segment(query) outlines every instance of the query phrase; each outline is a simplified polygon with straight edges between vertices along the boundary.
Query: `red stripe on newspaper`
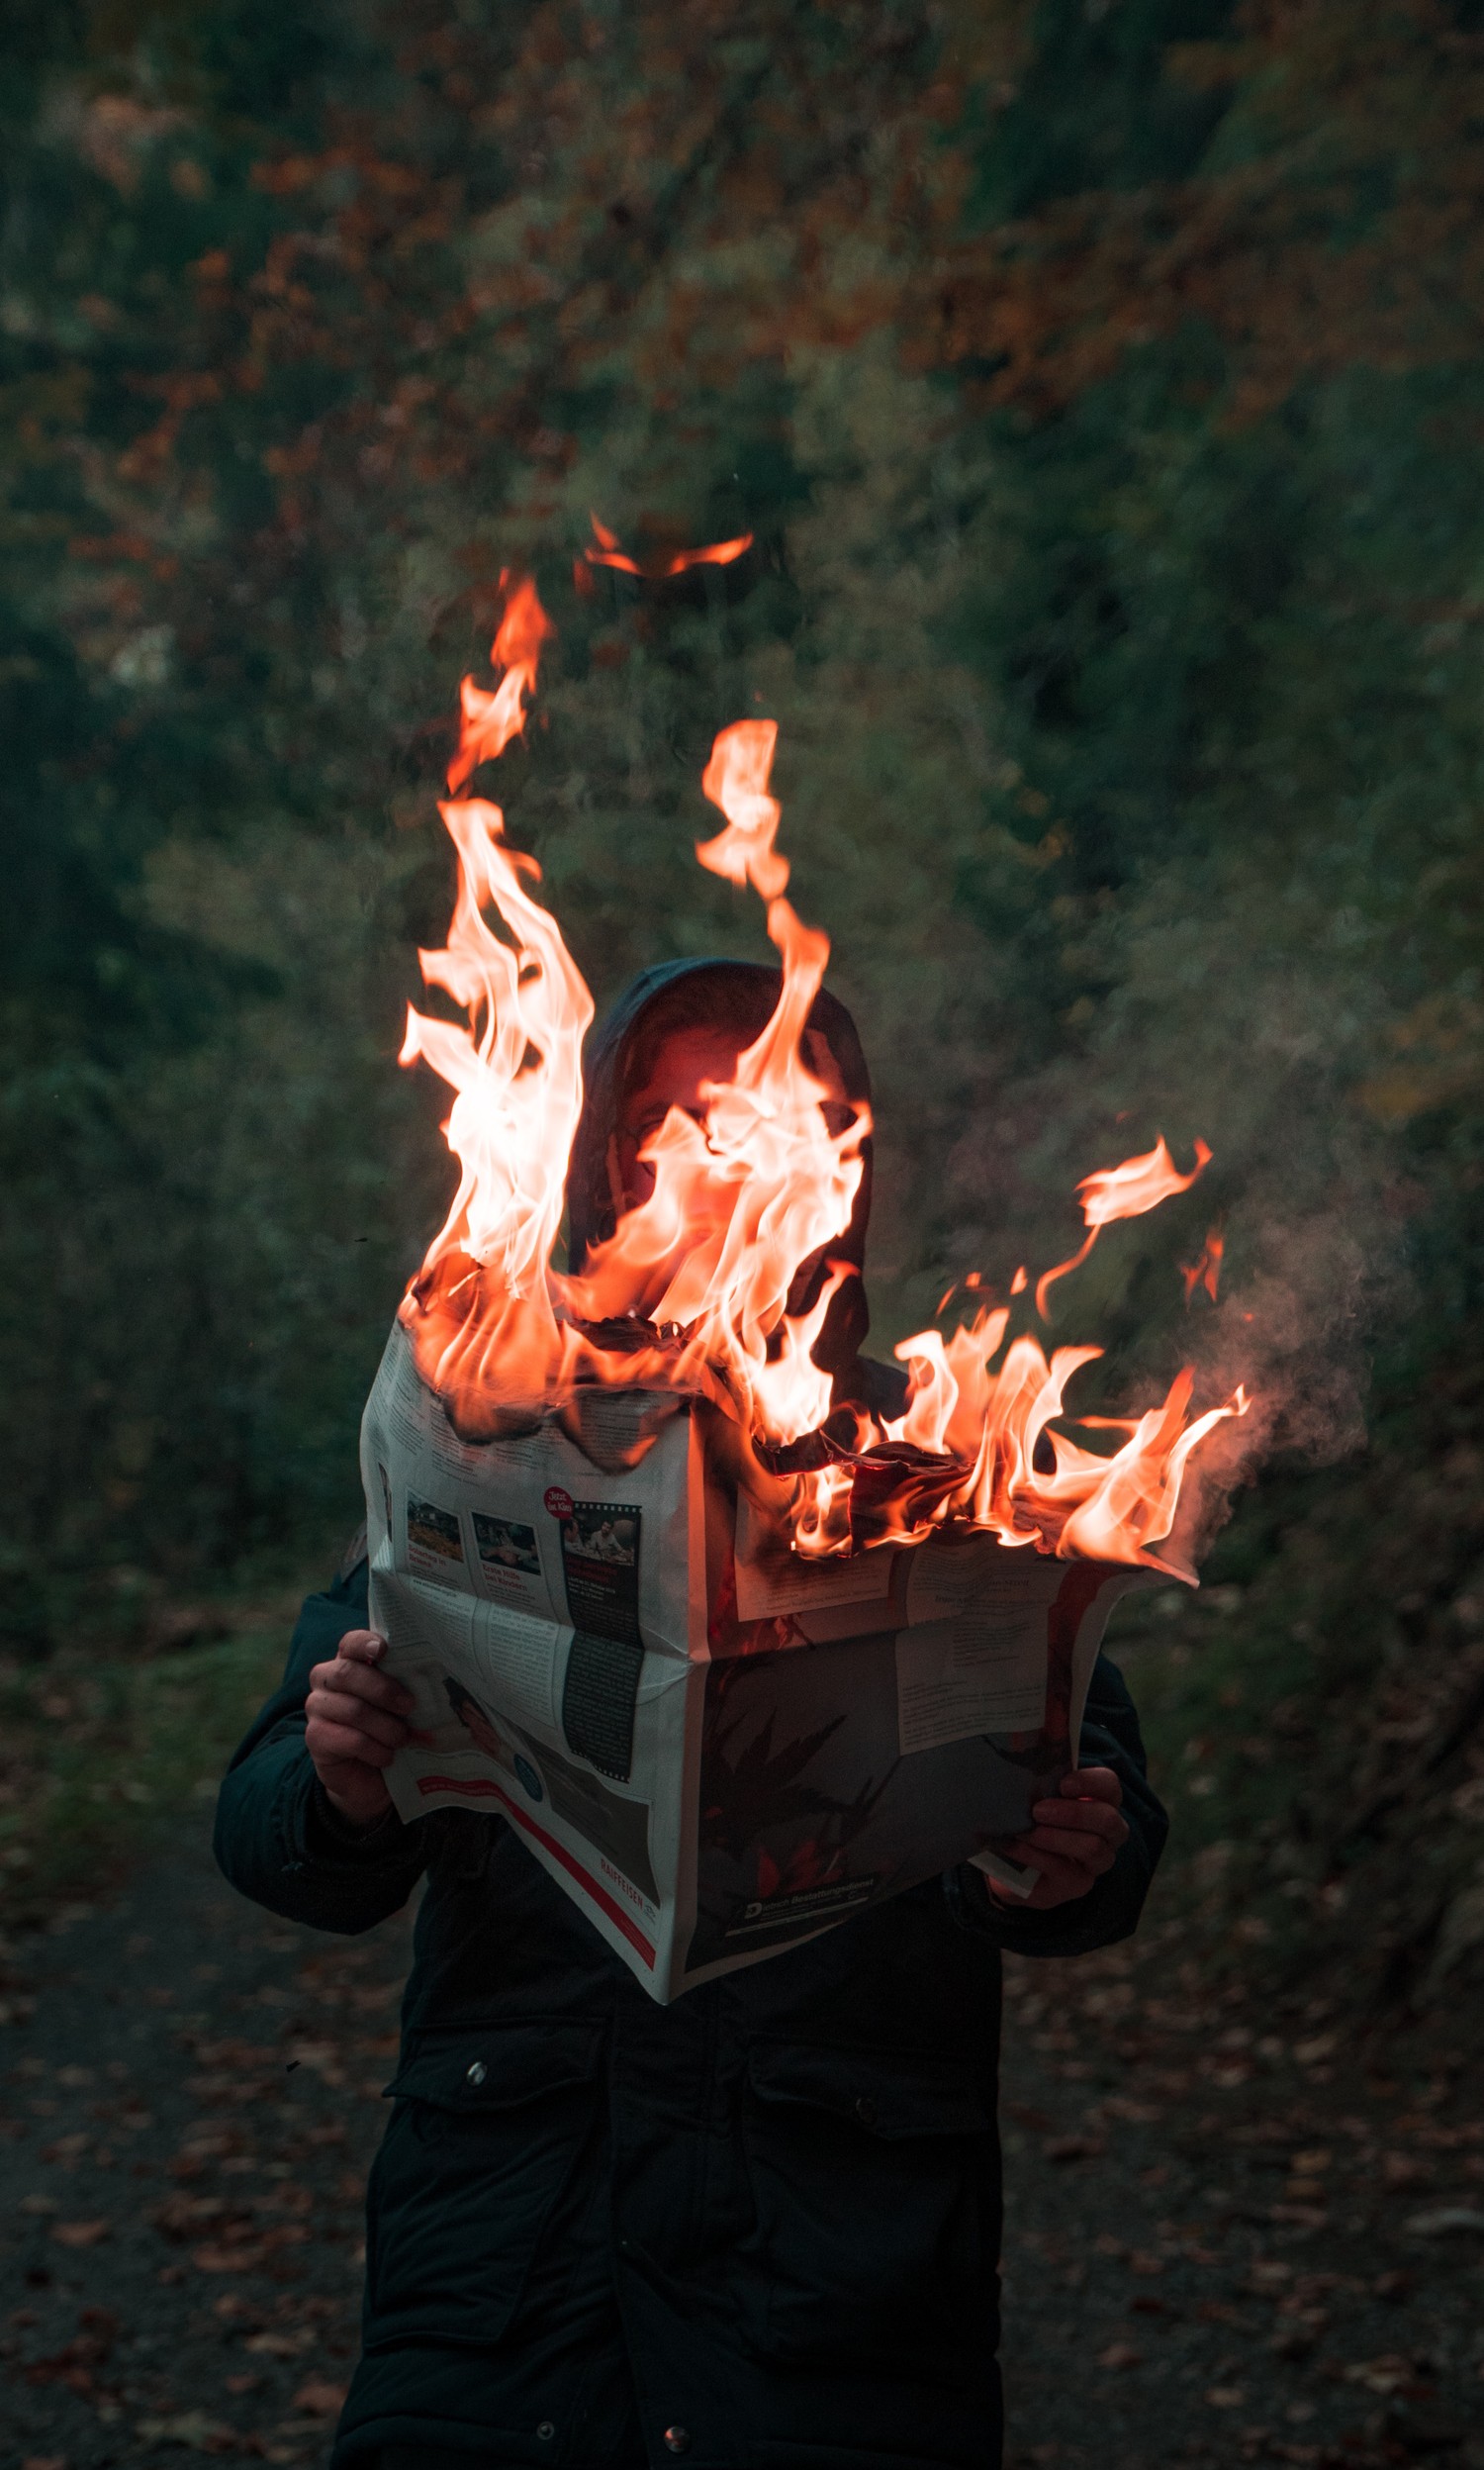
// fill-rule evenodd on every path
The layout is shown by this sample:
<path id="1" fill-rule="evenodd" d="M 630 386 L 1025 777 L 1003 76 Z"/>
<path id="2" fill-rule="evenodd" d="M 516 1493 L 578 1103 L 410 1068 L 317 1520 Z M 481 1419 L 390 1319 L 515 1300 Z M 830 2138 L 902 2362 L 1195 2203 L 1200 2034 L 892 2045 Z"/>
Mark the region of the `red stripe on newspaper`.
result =
<path id="1" fill-rule="evenodd" d="M 576 1880 L 634 1947 L 652 1970 L 656 1960 L 656 1950 L 643 1936 L 625 1909 L 591 1877 L 559 1842 L 537 1824 L 493 1779 L 479 1778 L 466 1779 L 432 1775 L 417 1777 L 417 1790 L 425 1796 L 436 1791 L 449 1791 L 472 1797 L 493 1797 L 499 1800 L 511 1818 L 545 1848 Z"/>

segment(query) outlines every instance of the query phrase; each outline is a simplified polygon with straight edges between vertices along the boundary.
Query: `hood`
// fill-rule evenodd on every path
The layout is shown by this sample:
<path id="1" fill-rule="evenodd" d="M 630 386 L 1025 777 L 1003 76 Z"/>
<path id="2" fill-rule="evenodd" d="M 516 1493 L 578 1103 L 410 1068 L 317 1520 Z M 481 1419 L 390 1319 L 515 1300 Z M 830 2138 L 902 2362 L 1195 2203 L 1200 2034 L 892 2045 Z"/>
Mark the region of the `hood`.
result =
<path id="1" fill-rule="evenodd" d="M 572 1148 L 567 1185 L 570 1268 L 580 1273 L 590 1249 L 611 1234 L 616 1221 L 616 1130 L 626 1098 L 646 1079 L 659 1044 L 676 1030 L 704 1025 L 735 1029 L 741 1047 L 751 1044 L 770 1020 L 781 992 L 781 971 L 759 963 L 720 959 L 670 962 L 647 970 L 631 983 L 592 1039 L 586 1063 L 584 1107 Z M 858 1358 L 870 1321 L 863 1275 L 872 1187 L 872 1142 L 863 1143 L 863 1174 L 848 1228 L 802 1266 L 789 1296 L 789 1312 L 802 1313 L 816 1301 L 832 1262 L 850 1262 L 858 1273 L 837 1291 L 812 1352 L 815 1363 L 833 1376 L 837 1405 L 859 1390 Z M 851 1015 L 835 997 L 821 989 L 809 1012 L 807 1027 L 821 1036 L 835 1060 L 847 1097 L 869 1103 L 872 1090 L 864 1053 Z"/>

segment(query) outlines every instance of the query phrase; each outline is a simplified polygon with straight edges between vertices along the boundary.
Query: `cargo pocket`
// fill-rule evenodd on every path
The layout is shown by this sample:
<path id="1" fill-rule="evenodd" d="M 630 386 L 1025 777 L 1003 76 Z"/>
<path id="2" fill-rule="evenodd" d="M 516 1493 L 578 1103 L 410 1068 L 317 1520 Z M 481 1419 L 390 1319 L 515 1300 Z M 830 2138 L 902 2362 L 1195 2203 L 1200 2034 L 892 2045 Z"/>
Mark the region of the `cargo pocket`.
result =
<path id="1" fill-rule="evenodd" d="M 395 2105 L 368 2186 L 365 2348 L 369 2354 L 408 2343 L 488 2348 L 511 2328 L 532 2263 L 596 2129 L 603 2029 L 562 2024 L 424 2034 L 415 2038 L 389 2090 Z"/>
<path id="2" fill-rule="evenodd" d="M 999 2147 L 984 2094 L 968 2068 L 926 2053 L 847 2050 L 758 2042 L 749 2052 L 743 2132 L 754 2209 L 743 2319 L 749 2345 L 778 2362 L 939 2356 L 968 2341 L 977 2353 L 995 2334 L 999 2221 Z"/>

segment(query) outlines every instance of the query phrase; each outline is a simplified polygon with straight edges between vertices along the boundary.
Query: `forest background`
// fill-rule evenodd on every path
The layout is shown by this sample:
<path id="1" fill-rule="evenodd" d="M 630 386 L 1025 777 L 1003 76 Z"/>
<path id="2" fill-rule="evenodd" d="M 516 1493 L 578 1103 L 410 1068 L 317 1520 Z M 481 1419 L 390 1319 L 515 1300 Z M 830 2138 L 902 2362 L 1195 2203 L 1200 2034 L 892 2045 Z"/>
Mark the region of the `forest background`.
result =
<path id="1" fill-rule="evenodd" d="M 1480 1370 L 1484 1086 L 1480 803 L 1484 788 L 1484 8 L 1463 0 L 696 0 L 379 1 L 9 0 L 3 123 L 0 1061 L 0 1602 L 8 1730 L 0 1854 L 17 1912 L 95 1862 L 149 1794 L 167 1802 L 265 1682 L 282 1589 L 317 1574 L 357 1519 L 354 1427 L 392 1311 L 450 1189 L 438 1088 L 394 1063 L 419 943 L 442 941 L 453 872 L 435 809 L 462 673 L 485 679 L 503 568 L 533 570 L 556 623 L 534 724 L 491 780 L 601 1002 L 638 966 L 683 952 L 764 950 L 758 906 L 696 869 L 700 768 L 718 725 L 771 712 L 797 904 L 834 938 L 832 981 L 860 1017 L 879 1086 L 876 1344 L 883 1352 L 971 1269 L 995 1286 L 1073 1248 L 1075 1179 L 1165 1134 L 1183 1163 L 1201 1133 L 1216 1161 L 1188 1199 L 1107 1239 L 1056 1301 L 1057 1337 L 1108 1344 L 1083 1400 L 1148 1399 L 1188 1356 L 1209 1397 L 1240 1371 L 1261 1393 L 1265 1459 L 1209 1552 L 1203 1594 L 1157 1597 L 1127 1633 L 1177 1830 L 1178 1875 L 1210 1959 L 1330 1980 L 1337 2003 L 1424 2017 L 1484 1968 L 1484 1421 Z M 752 531 L 745 558 L 656 583 L 582 566 L 593 512 L 645 554 Z M 1181 1281 L 1212 1223 L 1226 1236 L 1220 1302 Z"/>

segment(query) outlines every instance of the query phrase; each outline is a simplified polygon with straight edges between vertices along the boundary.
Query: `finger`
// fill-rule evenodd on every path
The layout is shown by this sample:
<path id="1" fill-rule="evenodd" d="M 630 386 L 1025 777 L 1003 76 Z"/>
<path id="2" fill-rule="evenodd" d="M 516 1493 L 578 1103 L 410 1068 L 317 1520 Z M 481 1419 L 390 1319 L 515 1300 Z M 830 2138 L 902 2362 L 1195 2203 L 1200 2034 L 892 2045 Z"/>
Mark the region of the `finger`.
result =
<path id="1" fill-rule="evenodd" d="M 312 1692 L 305 1707 L 309 1723 L 330 1723 L 347 1732 L 361 1735 L 395 1749 L 406 1741 L 410 1728 L 403 1717 L 365 1705 L 360 1701 L 337 1692 Z"/>
<path id="2" fill-rule="evenodd" d="M 306 1743 L 314 1762 L 361 1764 L 384 1768 L 391 1764 L 396 1755 L 394 1748 L 326 1720 L 322 1720 L 307 1732 Z"/>
<path id="3" fill-rule="evenodd" d="M 1092 1801 L 1070 1803 L 1061 1800 L 1036 1802 L 1032 1807 L 1032 1819 L 1037 1824 L 1070 1829 L 1077 1832 L 1100 1836 L 1116 1846 L 1124 1842 L 1130 1831 L 1121 1813 L 1104 1803 Z"/>
<path id="4" fill-rule="evenodd" d="M 355 1663 L 334 1662 L 315 1668 L 311 1676 L 311 1691 L 324 1691 L 392 1714 L 400 1714 L 415 1703 L 410 1690 L 384 1675 Z"/>
<path id="5" fill-rule="evenodd" d="M 1027 1848 L 1023 1857 L 1032 1862 L 1042 1862 L 1054 1858 L 1086 1872 L 1100 1874 L 1111 1866 L 1115 1857 L 1115 1848 L 1101 1837 L 1075 1834 L 1063 1829 L 1037 1826 L 1022 1840 Z"/>
<path id="6" fill-rule="evenodd" d="M 1028 1900 L 1035 1909 L 1049 1909 L 1080 1900 L 1088 1892 L 1092 1882 L 1088 1872 L 1055 1860 L 1048 1860 L 1042 1865 L 1041 1874 Z"/>
<path id="7" fill-rule="evenodd" d="M 413 1690 L 394 1677 L 356 1661 L 337 1658 L 331 1662 L 315 1666 L 311 1674 L 311 1687 L 336 1690 L 393 1711 L 412 1708 L 416 1702 Z"/>
<path id="8" fill-rule="evenodd" d="M 1123 1789 L 1121 1780 L 1113 1769 L 1103 1766 L 1093 1766 L 1070 1771 L 1061 1779 L 1060 1794 L 1067 1799 L 1088 1800 L 1109 1804 L 1115 1808 L 1122 1807 Z"/>
<path id="9" fill-rule="evenodd" d="M 383 1635 L 370 1629 L 348 1631 L 340 1639 L 336 1652 L 338 1656 L 373 1665 L 385 1656 L 388 1643 Z"/>

